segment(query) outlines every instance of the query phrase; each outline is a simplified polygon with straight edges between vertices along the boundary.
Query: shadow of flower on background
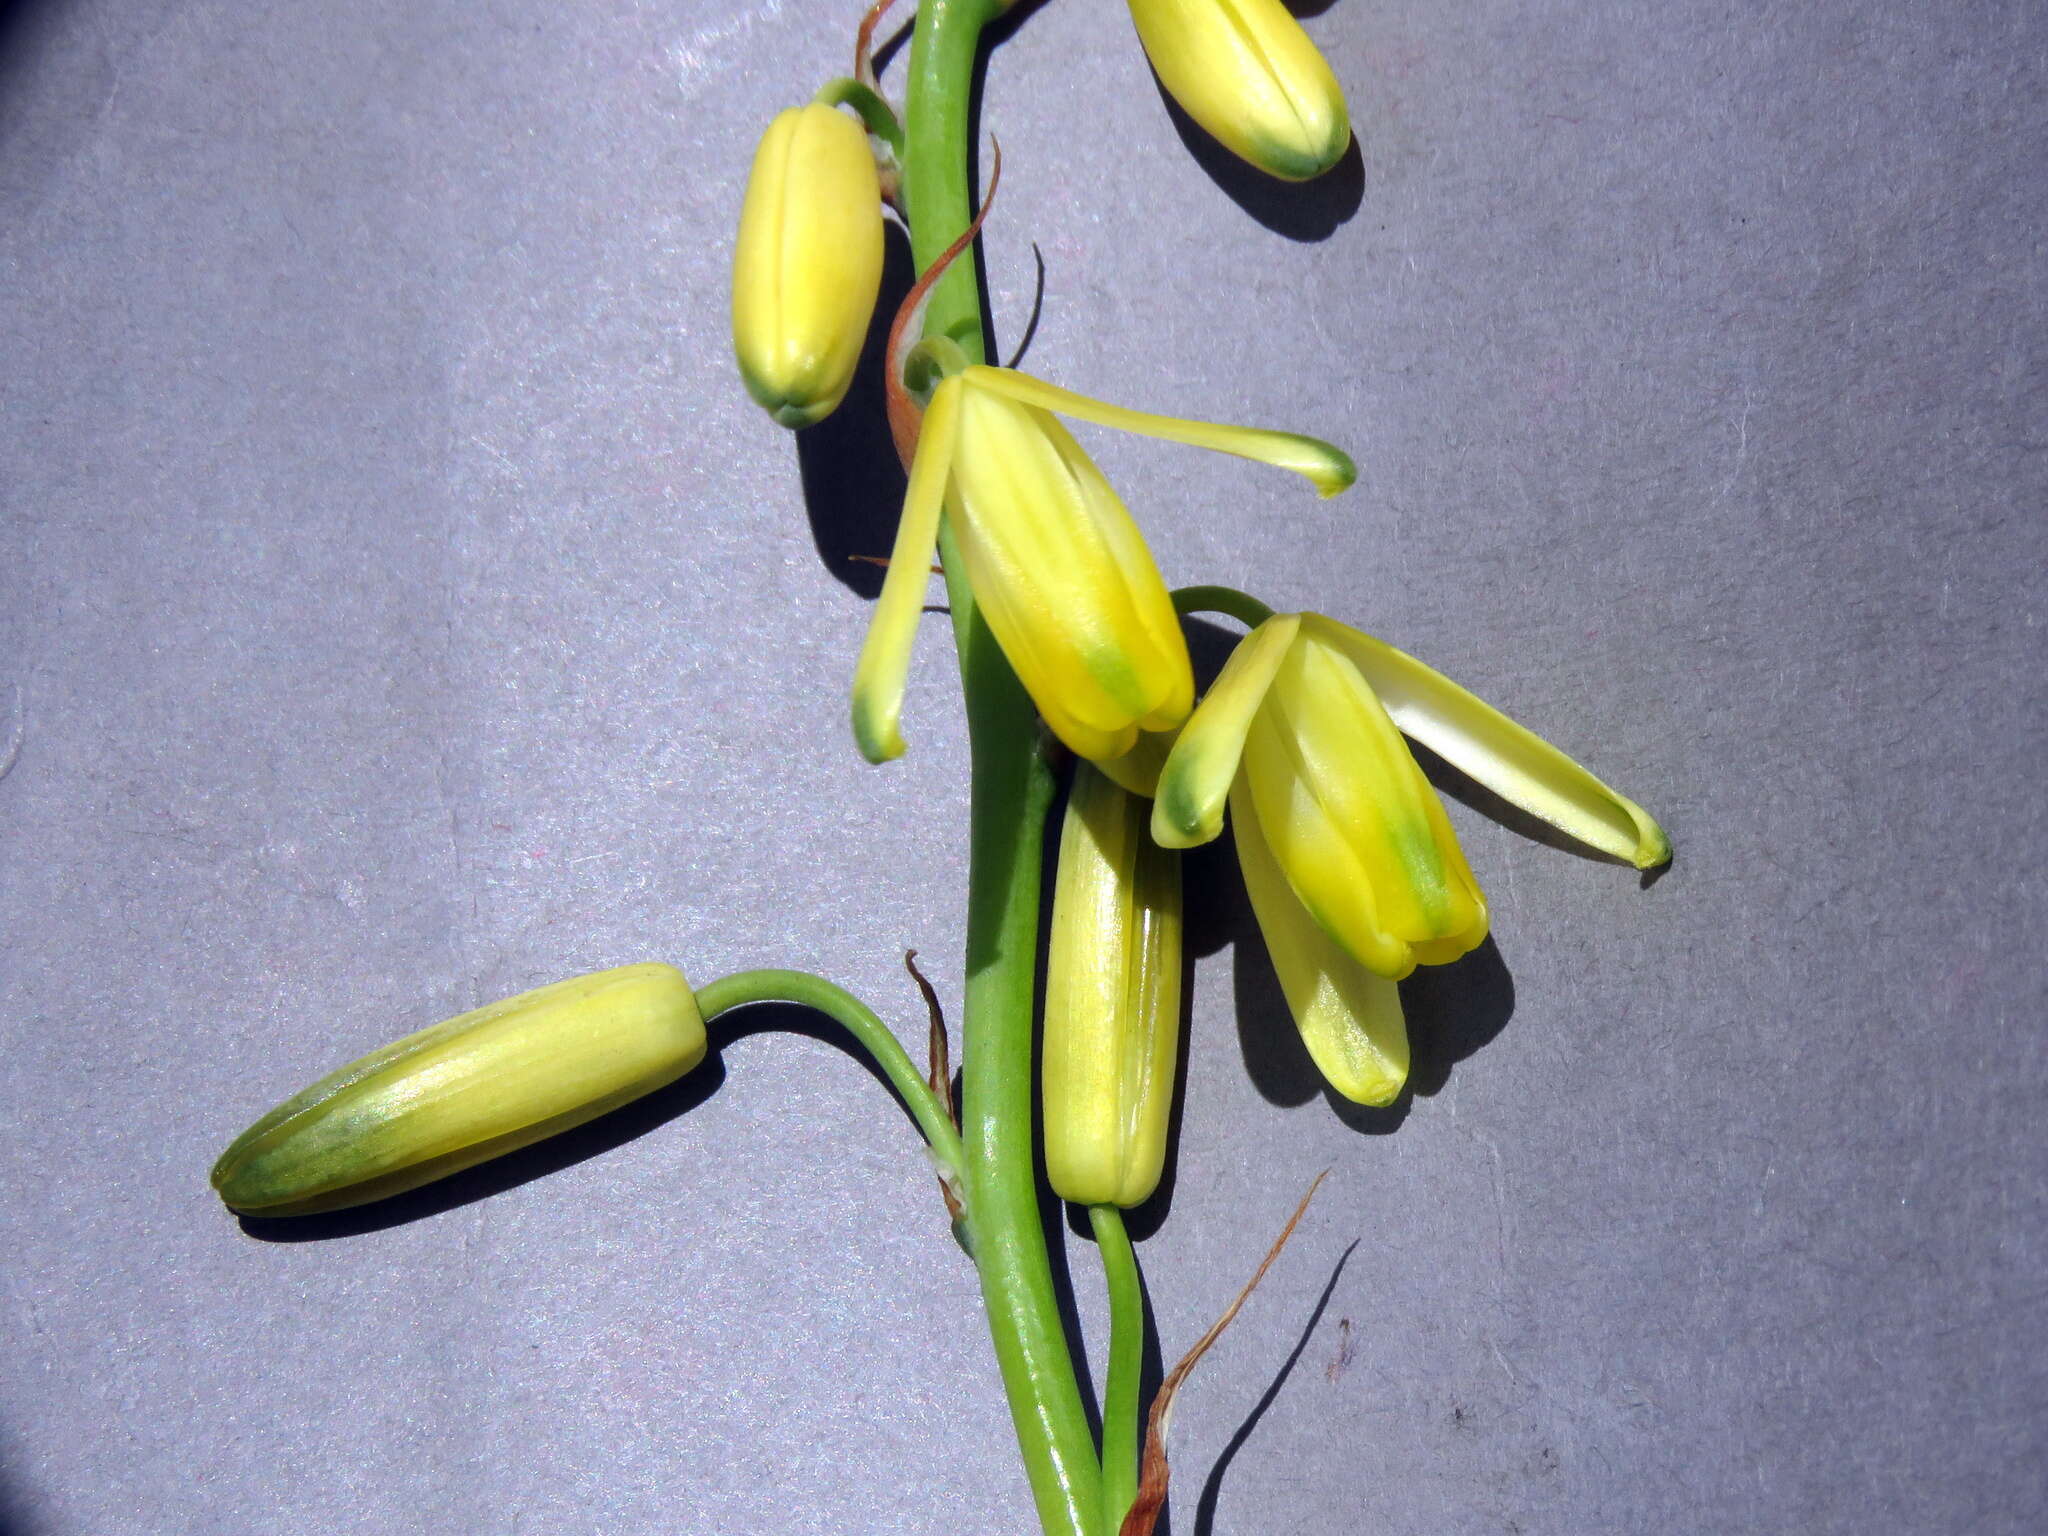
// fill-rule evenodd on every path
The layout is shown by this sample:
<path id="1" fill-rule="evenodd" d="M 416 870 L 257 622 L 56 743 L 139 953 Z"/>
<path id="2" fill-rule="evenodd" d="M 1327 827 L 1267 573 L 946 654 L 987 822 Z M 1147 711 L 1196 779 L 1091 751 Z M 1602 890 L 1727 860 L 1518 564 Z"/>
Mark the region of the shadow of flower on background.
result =
<path id="1" fill-rule="evenodd" d="M 27 1505 L 27 1499 L 7 1473 L 4 1441 L 0 1443 L 0 1536 L 39 1536 L 48 1528 L 31 1518 Z"/>
<path id="2" fill-rule="evenodd" d="M 884 263 L 876 323 L 871 326 L 850 390 L 838 408 L 823 421 L 793 434 L 805 508 L 817 553 L 828 574 L 866 600 L 879 596 L 885 568 L 874 561 L 890 555 L 907 480 L 896 456 L 888 425 L 883 385 L 887 322 L 914 282 L 909 242 L 898 224 L 885 225 Z"/>
<path id="3" fill-rule="evenodd" d="M 1206 1478 L 1197 1502 L 1194 1526 L 1195 1536 L 1213 1536 L 1222 1481 L 1230 1466 L 1284 1388 L 1324 1316 L 1344 1270 L 1362 1239 L 1356 1239 L 1340 1253 L 1297 1341 L 1268 1386 L 1219 1455 Z"/>

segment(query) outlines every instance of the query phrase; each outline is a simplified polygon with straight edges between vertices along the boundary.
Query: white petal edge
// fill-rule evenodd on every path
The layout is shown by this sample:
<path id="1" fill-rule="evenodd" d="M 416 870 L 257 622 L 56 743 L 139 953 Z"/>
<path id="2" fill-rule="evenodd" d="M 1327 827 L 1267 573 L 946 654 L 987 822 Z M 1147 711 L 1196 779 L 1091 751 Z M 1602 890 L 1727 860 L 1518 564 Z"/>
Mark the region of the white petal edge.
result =
<path id="1" fill-rule="evenodd" d="M 1645 870 L 1669 862 L 1671 844 L 1657 822 L 1641 807 L 1602 782 L 1562 752 L 1437 671 L 1384 642 L 1321 615 L 1305 615 L 1303 623 L 1351 658 L 1401 730 L 1494 793 L 1591 847 Z"/>

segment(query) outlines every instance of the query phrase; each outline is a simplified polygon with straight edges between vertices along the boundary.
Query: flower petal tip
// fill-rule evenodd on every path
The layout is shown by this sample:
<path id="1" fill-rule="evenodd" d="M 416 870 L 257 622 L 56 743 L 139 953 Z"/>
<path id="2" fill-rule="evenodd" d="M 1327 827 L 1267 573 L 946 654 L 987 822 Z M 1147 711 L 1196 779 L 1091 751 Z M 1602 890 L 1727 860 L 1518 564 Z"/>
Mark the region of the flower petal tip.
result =
<path id="1" fill-rule="evenodd" d="M 879 765 L 903 756 L 906 749 L 897 721 L 892 715 L 884 715 L 856 700 L 852 714 L 852 727 L 858 749 L 869 764 Z"/>
<path id="2" fill-rule="evenodd" d="M 1331 1080 L 1331 1087 L 1349 1102 L 1370 1108 L 1387 1108 L 1399 1099 L 1407 1084 L 1406 1072 L 1389 1073 L 1382 1075 L 1358 1078 L 1343 1082 Z"/>
<path id="3" fill-rule="evenodd" d="M 1334 497 L 1355 485 L 1358 472 L 1354 461 L 1347 453 L 1331 444 L 1317 442 L 1327 456 L 1329 467 L 1324 474 L 1310 476 L 1322 499 Z"/>
<path id="4" fill-rule="evenodd" d="M 799 430 L 813 426 L 830 414 L 837 407 L 839 400 L 835 398 L 823 405 L 787 403 L 769 408 L 769 415 L 776 424 L 791 430 Z"/>
<path id="5" fill-rule="evenodd" d="M 1673 851 L 1669 838 L 1659 824 L 1645 814 L 1640 814 L 1642 837 L 1633 860 L 1634 868 L 1645 871 L 1660 868 L 1670 863 Z"/>
<path id="6" fill-rule="evenodd" d="M 1207 806 L 1190 796 L 1186 776 L 1176 776 L 1169 773 L 1159 778 L 1150 825 L 1152 838 L 1161 848 L 1186 849 L 1213 841 L 1222 830 L 1222 805 Z"/>
<path id="7" fill-rule="evenodd" d="M 744 355 L 738 358 L 740 376 L 750 398 L 765 411 L 776 424 L 792 430 L 806 428 L 826 418 L 837 408 L 846 392 L 845 388 L 827 389 L 823 394 L 775 382 L 752 368 Z"/>
<path id="8" fill-rule="evenodd" d="M 1328 173 L 1342 161 L 1350 146 L 1352 137 L 1348 122 L 1341 116 L 1321 143 L 1312 146 L 1304 142 L 1262 141 L 1249 147 L 1254 151 L 1249 161 L 1276 179 L 1296 183 L 1309 181 Z"/>

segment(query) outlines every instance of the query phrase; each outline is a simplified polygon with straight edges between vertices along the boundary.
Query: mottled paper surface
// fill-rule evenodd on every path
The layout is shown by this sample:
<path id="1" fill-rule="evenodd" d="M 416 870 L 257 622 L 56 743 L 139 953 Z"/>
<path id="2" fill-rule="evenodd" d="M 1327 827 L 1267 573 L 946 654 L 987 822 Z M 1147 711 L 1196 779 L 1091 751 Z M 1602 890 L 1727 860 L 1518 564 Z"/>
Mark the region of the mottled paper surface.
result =
<path id="1" fill-rule="evenodd" d="M 905 712 L 908 758 L 871 770 L 844 726 L 851 665 L 894 508 L 871 417 L 792 441 L 746 400 L 728 356 L 726 247 L 758 128 L 846 64 L 855 9 L 795 3 L 230 5 L 196 0 L 17 0 L 0 14 L 0 1221 L 0 1528 L 15 1536 L 246 1532 L 1021 1532 L 1032 1526 L 968 1266 L 952 1245 L 912 1130 L 859 1067 L 817 1039 L 750 1034 L 684 1092 L 417 1219 L 296 1244 L 247 1236 L 205 1188 L 212 1156 L 262 1108 L 384 1038 L 571 971 L 661 957 L 703 978 L 757 963 L 822 968 L 922 1037 L 906 946 L 959 998 L 966 766 L 943 619 L 928 619 Z M 1338 1115 L 1289 1034 L 1225 858 L 1197 862 L 1191 1057 L 1169 1211 L 1140 1245 L 1169 1359 L 1222 1308 L 1316 1170 L 1334 1171 L 1283 1261 L 1180 1400 L 1176 1532 L 2031 1532 L 2044 1488 L 2043 813 L 2043 14 L 2037 5 L 1335 3 L 1306 19 L 1350 93 L 1359 153 L 1323 185 L 1283 190 L 1182 139 L 1117 5 L 1060 0 L 1027 14 L 987 72 L 1006 173 L 985 256 L 1000 343 L 1017 342 L 1045 272 L 1028 365 L 1066 386 L 1160 410 L 1307 430 L 1355 453 L 1359 488 L 1331 503 L 1256 467 L 1085 430 L 1175 581 L 1222 580 L 1357 623 L 1428 659 L 1555 740 L 1664 819 L 1678 862 L 1655 886 L 1451 806 L 1495 916 L 1496 944 L 1411 988 L 1420 1091 L 1393 1113 Z M 1080 1315 L 1100 1347 L 1093 1253 L 1071 1241 Z"/>

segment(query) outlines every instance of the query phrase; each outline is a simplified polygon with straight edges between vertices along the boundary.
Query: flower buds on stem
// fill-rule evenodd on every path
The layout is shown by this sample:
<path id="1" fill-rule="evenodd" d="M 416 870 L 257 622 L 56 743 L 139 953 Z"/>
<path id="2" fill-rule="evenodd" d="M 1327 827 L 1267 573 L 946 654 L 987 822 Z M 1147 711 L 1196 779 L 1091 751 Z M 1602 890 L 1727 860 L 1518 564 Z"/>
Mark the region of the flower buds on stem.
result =
<path id="1" fill-rule="evenodd" d="M 1350 127 L 1342 90 L 1325 60 L 1282 0 L 1130 0 L 1130 12 L 1151 64 L 1168 93 L 1195 122 L 1240 158 L 1279 179 L 1303 182 L 1336 166 L 1350 143 Z"/>
<path id="2" fill-rule="evenodd" d="M 406 1191 L 576 1126 L 675 1080 L 697 1065 L 706 1053 L 706 1027 L 683 973 L 665 964 L 645 962 L 566 980 L 464 1014 L 395 1042 L 325 1077 L 260 1118 L 229 1147 L 213 1168 L 212 1184 L 229 1208 L 248 1215 L 283 1216 L 338 1210 Z"/>
<path id="3" fill-rule="evenodd" d="M 815 102 L 779 113 L 762 138 L 751 171 L 735 249 L 732 306 L 733 343 L 743 380 L 752 396 L 779 424 L 796 429 L 817 423 L 836 409 L 849 388 L 879 293 L 883 261 L 882 191 L 866 130 L 854 117 L 831 105 Z"/>
<path id="4" fill-rule="evenodd" d="M 1163 1167 L 1180 1032 L 1182 903 L 1179 855 L 1157 846 L 1148 833 L 1150 806 L 1084 762 L 1077 765 L 1060 841 L 1047 966 L 1042 1063 L 1046 1169 L 1055 1193 L 1078 1204 L 1135 1207 L 1153 1194 Z"/>

